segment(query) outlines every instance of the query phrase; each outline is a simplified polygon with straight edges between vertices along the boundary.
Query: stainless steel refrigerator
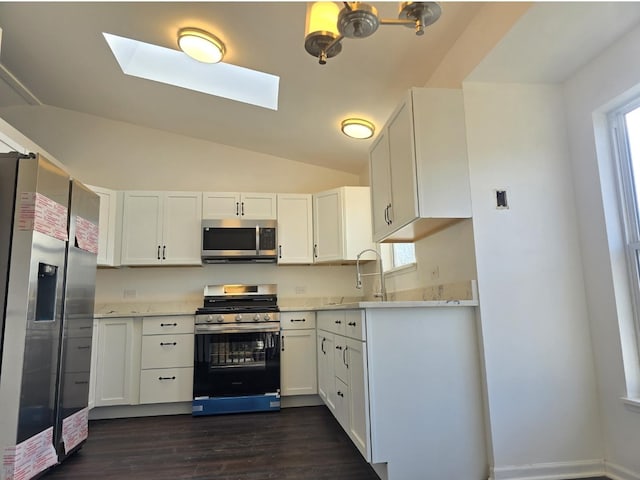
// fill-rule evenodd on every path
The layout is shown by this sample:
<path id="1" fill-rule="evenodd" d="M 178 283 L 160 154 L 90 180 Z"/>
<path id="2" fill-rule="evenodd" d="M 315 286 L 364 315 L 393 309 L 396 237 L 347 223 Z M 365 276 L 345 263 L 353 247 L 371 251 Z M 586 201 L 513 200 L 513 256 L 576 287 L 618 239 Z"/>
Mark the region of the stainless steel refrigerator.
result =
<path id="1" fill-rule="evenodd" d="M 0 155 L 0 306 L 3 310 L 0 323 L 0 448 L 3 458 L 0 480 L 29 479 L 59 462 L 82 446 L 88 434 L 88 397 L 98 229 L 99 197 L 78 182 L 71 179 L 67 173 L 38 154 L 27 156 L 11 153 Z"/>

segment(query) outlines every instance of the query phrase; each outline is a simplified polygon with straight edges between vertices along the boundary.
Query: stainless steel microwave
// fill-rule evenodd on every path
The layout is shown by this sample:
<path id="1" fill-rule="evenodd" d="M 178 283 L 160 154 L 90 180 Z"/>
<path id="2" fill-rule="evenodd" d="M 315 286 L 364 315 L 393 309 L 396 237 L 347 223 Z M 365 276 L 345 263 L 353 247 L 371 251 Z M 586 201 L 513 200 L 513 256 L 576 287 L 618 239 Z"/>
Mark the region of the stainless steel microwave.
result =
<path id="1" fill-rule="evenodd" d="M 222 220 L 202 220 L 202 263 L 275 263 L 277 259 L 277 220 L 220 219 Z"/>

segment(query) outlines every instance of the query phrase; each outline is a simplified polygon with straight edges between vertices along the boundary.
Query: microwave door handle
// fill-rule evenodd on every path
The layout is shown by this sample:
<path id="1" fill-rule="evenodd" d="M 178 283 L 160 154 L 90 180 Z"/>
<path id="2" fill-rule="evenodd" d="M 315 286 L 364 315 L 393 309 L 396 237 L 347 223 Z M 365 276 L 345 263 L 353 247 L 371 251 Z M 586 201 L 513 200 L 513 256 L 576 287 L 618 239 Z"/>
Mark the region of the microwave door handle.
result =
<path id="1" fill-rule="evenodd" d="M 257 224 L 255 228 L 256 234 L 256 255 L 259 255 L 260 253 L 260 229 L 258 225 Z"/>

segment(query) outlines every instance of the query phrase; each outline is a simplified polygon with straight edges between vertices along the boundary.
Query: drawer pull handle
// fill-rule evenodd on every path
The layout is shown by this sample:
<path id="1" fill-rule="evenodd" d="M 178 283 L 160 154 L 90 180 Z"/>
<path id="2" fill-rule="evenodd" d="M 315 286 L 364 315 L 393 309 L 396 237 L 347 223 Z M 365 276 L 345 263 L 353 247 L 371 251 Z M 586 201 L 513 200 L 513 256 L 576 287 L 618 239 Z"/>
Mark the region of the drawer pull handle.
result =
<path id="1" fill-rule="evenodd" d="M 176 327 L 177 325 L 177 323 L 161 323 L 160 326 L 163 327 L 169 327 L 167 326 Z"/>
<path id="2" fill-rule="evenodd" d="M 342 346 L 338 345 L 335 347 L 337 350 L 342 350 Z"/>
<path id="3" fill-rule="evenodd" d="M 173 346 L 177 345 L 177 342 L 160 342 L 160 345 L 163 346 Z"/>
<path id="4" fill-rule="evenodd" d="M 77 385 L 85 385 L 89 383 L 88 381 L 75 381 L 74 384 Z"/>
<path id="5" fill-rule="evenodd" d="M 289 321 L 294 322 L 306 322 L 306 318 L 302 318 L 298 319 L 292 319 Z"/>
<path id="6" fill-rule="evenodd" d="M 87 346 L 78 346 L 77 349 L 82 350 L 86 349 L 90 349 L 92 347 L 89 345 Z"/>
<path id="7" fill-rule="evenodd" d="M 343 398 L 344 398 L 344 394 L 340 391 L 338 391 L 337 394 L 339 396 Z"/>
<path id="8" fill-rule="evenodd" d="M 174 380 L 177 378 L 174 376 L 170 377 L 158 377 L 158 380 L 162 381 L 163 380 Z"/>
<path id="9" fill-rule="evenodd" d="M 341 324 L 342 323 L 341 320 L 335 320 L 335 322 L 333 323 L 337 324 Z"/>
<path id="10" fill-rule="evenodd" d="M 350 322 L 349 321 L 348 326 L 352 326 L 355 327 L 357 325 L 356 322 Z"/>

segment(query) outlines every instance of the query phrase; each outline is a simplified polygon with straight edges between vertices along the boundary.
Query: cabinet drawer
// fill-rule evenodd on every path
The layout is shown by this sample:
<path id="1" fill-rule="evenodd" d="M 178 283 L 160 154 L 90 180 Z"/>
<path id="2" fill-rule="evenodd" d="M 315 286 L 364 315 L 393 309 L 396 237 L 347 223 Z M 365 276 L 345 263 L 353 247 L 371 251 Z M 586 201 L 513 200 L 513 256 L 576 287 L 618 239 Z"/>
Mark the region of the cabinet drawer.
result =
<path id="1" fill-rule="evenodd" d="M 311 311 L 303 311 L 301 312 L 281 312 L 280 319 L 280 325 L 282 330 L 297 329 L 316 329 L 316 313 Z"/>
<path id="2" fill-rule="evenodd" d="M 345 330 L 346 336 L 359 340 L 366 341 L 366 333 L 365 310 L 347 310 L 345 313 Z"/>
<path id="3" fill-rule="evenodd" d="M 193 367 L 189 368 L 157 369 L 144 370 L 141 372 L 140 383 L 140 404 L 179 402 L 192 400 L 193 392 Z"/>
<path id="4" fill-rule="evenodd" d="M 176 367 L 189 367 L 193 366 L 194 338 L 193 334 L 178 334 L 176 335 L 150 335 L 142 337 L 142 342 L 141 369 Z"/>
<path id="5" fill-rule="evenodd" d="M 194 324 L 195 320 L 193 315 L 189 315 L 185 316 L 172 316 L 150 317 L 143 317 L 143 335 L 168 334 L 194 333 Z"/>
<path id="6" fill-rule="evenodd" d="M 342 310 L 322 311 L 317 313 L 318 327 L 319 329 L 324 330 L 341 335 L 345 335 L 345 311 Z"/>

